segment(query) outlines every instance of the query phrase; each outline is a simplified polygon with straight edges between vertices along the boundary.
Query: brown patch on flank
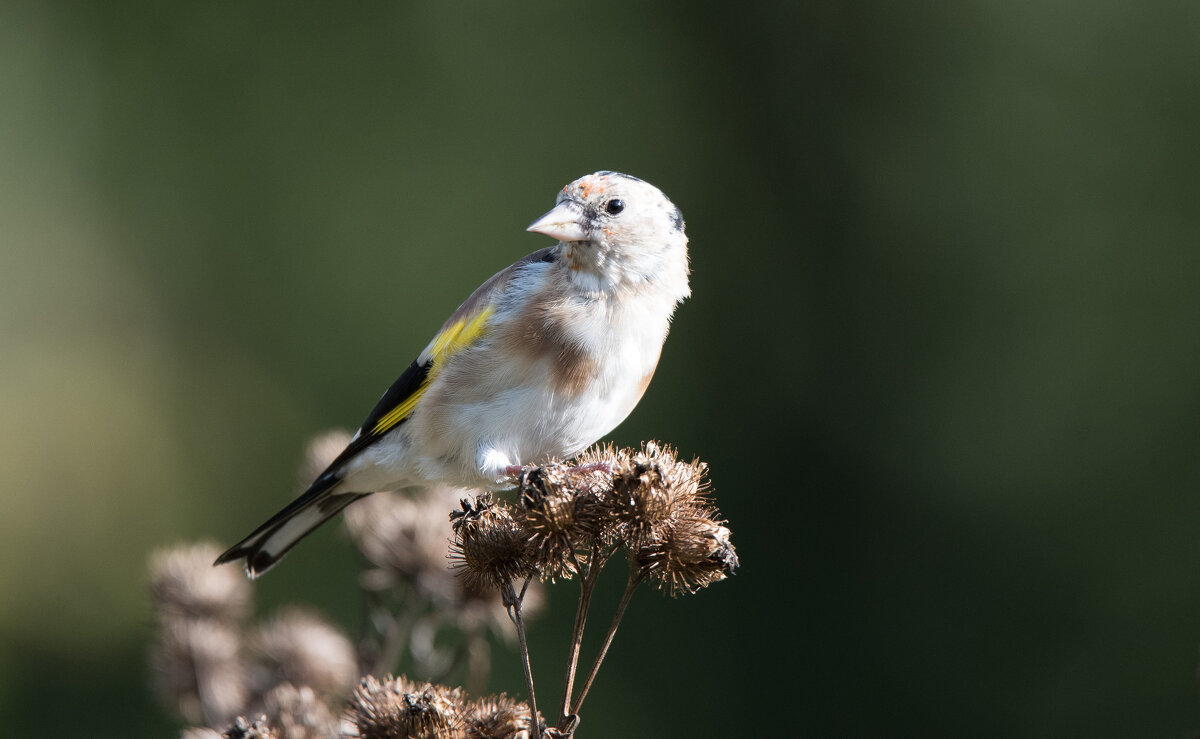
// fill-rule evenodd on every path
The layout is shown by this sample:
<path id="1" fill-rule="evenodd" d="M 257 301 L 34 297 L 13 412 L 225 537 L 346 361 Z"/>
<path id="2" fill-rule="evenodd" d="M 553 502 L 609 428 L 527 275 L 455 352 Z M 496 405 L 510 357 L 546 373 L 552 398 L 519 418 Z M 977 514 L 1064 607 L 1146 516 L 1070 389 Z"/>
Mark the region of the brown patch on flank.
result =
<path id="1" fill-rule="evenodd" d="M 651 368 L 651 371 L 644 375 L 639 382 L 637 394 L 639 400 L 644 394 L 653 378 L 655 370 Z"/>
<path id="2" fill-rule="evenodd" d="M 556 387 L 560 392 L 569 395 L 580 395 L 594 379 L 597 370 L 596 361 L 589 356 L 585 351 L 576 346 L 564 345 L 556 357 L 553 373 Z"/>
<path id="3" fill-rule="evenodd" d="M 449 327 L 462 320 L 467 320 L 488 304 L 493 294 L 504 289 L 507 284 L 515 275 L 518 269 L 526 265 L 543 261 L 557 247 L 546 247 L 523 257 L 513 264 L 497 273 L 488 279 L 467 298 L 443 325 L 440 331 L 444 331 Z"/>
<path id="4" fill-rule="evenodd" d="M 572 310 L 568 302 L 560 299 L 547 299 L 544 293 L 531 299 L 518 319 L 512 322 L 512 328 L 502 340 L 509 344 L 513 351 L 529 354 L 537 358 L 551 360 L 551 377 L 556 391 L 568 395 L 580 395 L 594 379 L 598 370 L 596 360 L 582 347 L 570 339 L 566 327 L 572 320 Z"/>
<path id="5" fill-rule="evenodd" d="M 654 375 L 657 365 L 657 357 L 654 366 L 640 379 L 635 399 L 635 403 L 640 401 L 640 400 L 646 391 Z"/>

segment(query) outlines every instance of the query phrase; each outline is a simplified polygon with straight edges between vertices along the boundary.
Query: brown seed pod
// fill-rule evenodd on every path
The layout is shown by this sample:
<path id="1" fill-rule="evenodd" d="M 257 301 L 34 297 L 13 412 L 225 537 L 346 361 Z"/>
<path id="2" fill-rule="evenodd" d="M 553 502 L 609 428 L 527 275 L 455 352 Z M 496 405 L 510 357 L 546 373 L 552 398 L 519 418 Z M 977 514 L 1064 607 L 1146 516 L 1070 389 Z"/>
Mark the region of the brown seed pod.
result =
<path id="1" fill-rule="evenodd" d="M 426 683 L 413 682 L 402 676 L 385 678 L 383 682 L 369 675 L 361 680 L 352 697 L 348 712 L 362 739 L 430 739 L 446 737 L 464 737 L 461 727 L 464 708 L 461 689 Z"/>
<path id="2" fill-rule="evenodd" d="M 532 576 L 535 570 L 526 545 L 528 536 L 506 507 L 495 502 L 490 493 L 481 493 L 473 501 L 462 500 L 462 510 L 451 514 L 455 538 L 451 548 L 452 565 L 469 589 L 480 590 L 488 587 L 495 588 Z"/>
<path id="3" fill-rule="evenodd" d="M 669 523 L 635 550 L 634 561 L 640 575 L 674 596 L 695 592 L 725 578 L 739 566 L 736 553 L 730 539 L 730 530 L 720 522 L 709 517 L 710 510 L 699 507 L 678 512 Z"/>

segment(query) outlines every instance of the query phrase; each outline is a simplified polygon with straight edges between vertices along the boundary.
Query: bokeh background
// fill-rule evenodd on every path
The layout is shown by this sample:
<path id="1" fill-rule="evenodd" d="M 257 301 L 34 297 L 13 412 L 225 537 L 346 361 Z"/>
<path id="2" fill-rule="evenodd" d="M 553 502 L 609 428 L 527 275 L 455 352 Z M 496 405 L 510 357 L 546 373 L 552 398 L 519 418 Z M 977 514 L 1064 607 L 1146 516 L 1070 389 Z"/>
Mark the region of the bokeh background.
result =
<path id="1" fill-rule="evenodd" d="M 0 5 L 0 717 L 5 735 L 175 736 L 179 725 L 152 700 L 145 661 L 152 621 L 144 574 L 149 551 L 180 539 L 236 540 L 294 493 L 294 471 L 307 437 L 328 427 L 353 427 L 451 310 L 485 277 L 546 241 L 523 231 L 568 180 L 597 169 L 625 170 L 659 185 L 684 211 L 691 240 L 694 297 L 681 308 L 651 392 L 612 438 L 625 444 L 658 437 L 706 460 L 744 566 L 735 578 L 688 599 L 639 594 L 584 714 L 584 736 L 1188 736 L 1200 729 L 1200 71 L 1200 5 L 1189 2 L 1034 2 L 562 3 L 50 3 L 10 0 Z M 310 603 L 352 630 L 361 614 L 352 546 L 334 526 L 313 537 L 256 588 L 263 612 L 285 602 Z M 534 669 L 558 675 L 574 605 L 569 585 L 533 629 Z M 515 660 L 498 653 L 493 688 L 522 692 Z"/>

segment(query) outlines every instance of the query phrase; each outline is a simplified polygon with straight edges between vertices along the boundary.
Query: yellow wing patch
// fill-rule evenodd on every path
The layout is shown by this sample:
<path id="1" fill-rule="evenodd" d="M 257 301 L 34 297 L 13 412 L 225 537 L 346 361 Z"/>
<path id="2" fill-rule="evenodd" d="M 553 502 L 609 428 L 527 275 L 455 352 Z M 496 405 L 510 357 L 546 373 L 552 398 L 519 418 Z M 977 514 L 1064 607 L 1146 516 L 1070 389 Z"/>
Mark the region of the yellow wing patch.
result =
<path id="1" fill-rule="evenodd" d="M 493 313 L 493 308 L 489 306 L 468 319 L 460 320 L 448 327 L 436 336 L 430 349 L 430 355 L 436 366 L 438 358 L 451 355 L 471 344 L 481 336 L 486 326 L 487 321 Z"/>
<path id="2" fill-rule="evenodd" d="M 396 425 L 402 420 L 412 413 L 420 397 L 424 394 L 429 382 L 427 377 L 414 393 L 382 417 L 371 431 L 372 436 L 382 434 Z"/>
<path id="3" fill-rule="evenodd" d="M 489 306 L 470 317 L 457 321 L 444 329 L 434 339 L 429 349 L 430 371 L 415 391 L 387 413 L 381 417 L 371 431 L 372 436 L 382 434 L 394 427 L 410 415 L 414 410 L 418 402 L 438 373 L 446 359 L 477 341 L 485 332 L 487 322 L 493 312 L 493 308 Z"/>

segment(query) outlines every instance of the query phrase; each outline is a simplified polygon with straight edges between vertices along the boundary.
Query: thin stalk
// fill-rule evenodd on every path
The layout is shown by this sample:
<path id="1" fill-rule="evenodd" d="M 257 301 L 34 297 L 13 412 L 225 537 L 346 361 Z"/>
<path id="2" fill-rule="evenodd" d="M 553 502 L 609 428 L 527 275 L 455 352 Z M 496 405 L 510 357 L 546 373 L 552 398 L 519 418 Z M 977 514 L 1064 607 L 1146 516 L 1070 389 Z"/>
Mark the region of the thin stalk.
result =
<path id="1" fill-rule="evenodd" d="M 469 663 L 474 637 L 474 632 L 464 632 L 459 643 L 454 649 L 450 658 L 444 661 L 444 667 L 438 672 L 431 672 L 430 682 L 437 683 L 447 683 L 452 673 L 464 665 Z"/>
<path id="2" fill-rule="evenodd" d="M 643 579 L 637 575 L 635 571 L 631 571 L 627 585 L 609 628 L 604 641 L 587 678 L 571 712 L 577 715 L 595 679 L 601 665 L 614 638 L 621 620 L 634 592 Z"/>
<path id="3" fill-rule="evenodd" d="M 521 611 L 522 600 L 515 592 L 510 580 L 503 585 L 503 597 L 511 618 L 516 626 L 529 699 L 531 715 L 531 739 L 541 739 L 541 731 L 535 694 L 528 649 Z M 525 585 L 522 589 L 522 597 L 529 584 L 531 578 L 526 580 Z"/>
<path id="4" fill-rule="evenodd" d="M 389 627 L 383 644 L 371 669 L 370 674 L 381 677 L 386 673 L 395 669 L 406 648 L 407 639 L 419 615 L 417 609 L 408 607 L 395 614 Z"/>
<path id="5" fill-rule="evenodd" d="M 571 556 L 579 573 L 580 593 L 569 652 L 567 668 L 558 719 L 560 727 L 567 717 L 574 686 L 584 630 L 591 599 L 602 564 L 597 561 L 600 549 L 595 547 L 587 568 L 581 568 L 573 551 Z"/>
<path id="6" fill-rule="evenodd" d="M 206 662 L 200 662 L 194 660 L 190 660 L 198 695 L 200 699 L 201 710 L 204 720 L 208 726 L 217 726 L 228 722 L 230 717 L 226 715 L 217 713 L 217 706 L 219 702 L 215 696 L 220 693 L 217 689 L 214 672 Z M 190 650 L 194 656 L 198 651 L 193 645 Z"/>
<path id="7" fill-rule="evenodd" d="M 470 642 L 467 677 L 464 686 L 467 690 L 468 694 L 477 695 L 485 692 L 490 666 L 490 647 L 487 639 L 475 631 L 469 638 Z"/>

